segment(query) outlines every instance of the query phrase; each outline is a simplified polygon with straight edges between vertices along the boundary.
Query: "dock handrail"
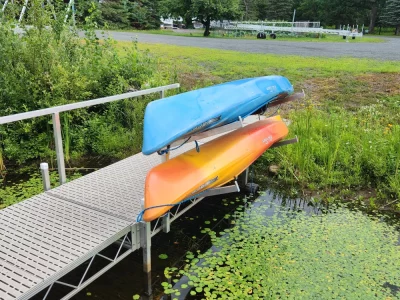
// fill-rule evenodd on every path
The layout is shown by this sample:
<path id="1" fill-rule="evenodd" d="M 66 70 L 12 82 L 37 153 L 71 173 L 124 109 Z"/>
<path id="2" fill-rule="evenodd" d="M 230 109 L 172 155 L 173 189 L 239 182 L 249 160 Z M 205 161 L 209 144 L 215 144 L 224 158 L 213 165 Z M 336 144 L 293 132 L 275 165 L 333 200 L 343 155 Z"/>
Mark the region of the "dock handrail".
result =
<path id="1" fill-rule="evenodd" d="M 134 98 L 145 95 L 156 93 L 160 93 L 160 98 L 164 98 L 166 90 L 175 89 L 180 87 L 179 82 L 174 84 L 168 85 L 137 91 L 111 96 L 100 98 L 58 106 L 32 111 L 21 113 L 5 116 L 0 116 L 0 125 L 48 115 L 52 115 L 54 136 L 56 150 L 57 162 L 60 184 L 64 184 L 66 181 L 66 177 L 63 147 L 62 141 L 61 126 L 59 114 L 63 112 L 89 107 L 96 105 L 127 99 Z"/>

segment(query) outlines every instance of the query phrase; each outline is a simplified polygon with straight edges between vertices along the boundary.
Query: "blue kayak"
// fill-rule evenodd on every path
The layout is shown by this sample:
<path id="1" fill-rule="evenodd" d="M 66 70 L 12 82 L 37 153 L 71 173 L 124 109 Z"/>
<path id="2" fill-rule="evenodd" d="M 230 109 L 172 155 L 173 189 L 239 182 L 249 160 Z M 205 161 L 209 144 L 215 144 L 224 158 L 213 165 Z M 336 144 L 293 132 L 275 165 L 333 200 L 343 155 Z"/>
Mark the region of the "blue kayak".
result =
<path id="1" fill-rule="evenodd" d="M 142 151 L 145 155 L 149 155 L 169 145 L 176 140 L 187 137 L 196 133 L 238 121 L 239 117 L 244 118 L 262 108 L 270 102 L 280 97 L 293 93 L 293 87 L 287 78 L 280 76 L 266 76 L 264 77 L 250 78 L 238 80 L 192 91 L 176 95 L 151 102 L 147 106 L 145 112 L 144 121 L 143 144 Z"/>

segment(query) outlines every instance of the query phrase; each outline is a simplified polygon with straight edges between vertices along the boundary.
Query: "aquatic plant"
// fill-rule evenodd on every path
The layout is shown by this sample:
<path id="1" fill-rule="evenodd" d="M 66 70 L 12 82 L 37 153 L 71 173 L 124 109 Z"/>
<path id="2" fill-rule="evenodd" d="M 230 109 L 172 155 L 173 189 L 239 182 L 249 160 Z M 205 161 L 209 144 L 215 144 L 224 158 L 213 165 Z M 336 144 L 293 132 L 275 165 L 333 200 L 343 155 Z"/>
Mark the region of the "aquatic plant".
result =
<path id="1" fill-rule="evenodd" d="M 43 192 L 43 182 L 41 177 L 40 172 L 35 172 L 30 174 L 28 179 L 22 179 L 18 181 L 8 182 L 4 183 L 4 179 L 0 179 L 0 184 L 3 186 L 0 190 L 0 209 L 4 208 L 11 205 L 27 199 L 35 195 L 39 194 Z M 55 170 L 50 173 L 50 179 L 52 187 L 55 187 L 59 185 L 58 173 Z M 80 173 L 76 172 L 68 175 L 68 179 L 71 180 L 78 178 L 82 176 Z"/>
<path id="2" fill-rule="evenodd" d="M 400 250 L 398 244 L 399 232 L 380 218 L 372 218 L 358 211 L 351 211 L 343 207 L 338 207 L 327 213 L 317 215 L 291 210 L 278 206 L 270 206 L 258 200 L 249 209 L 241 208 L 234 214 L 235 227 L 218 233 L 208 230 L 214 247 L 202 254 L 194 256 L 192 252 L 188 254 L 189 263 L 182 270 L 166 269 L 166 275 L 176 277 L 187 276 L 191 295 L 197 295 L 207 299 L 342 299 L 400 299 Z M 165 292 L 171 294 L 173 298 L 180 293 L 180 289 L 174 289 L 171 284 L 163 283 Z"/>

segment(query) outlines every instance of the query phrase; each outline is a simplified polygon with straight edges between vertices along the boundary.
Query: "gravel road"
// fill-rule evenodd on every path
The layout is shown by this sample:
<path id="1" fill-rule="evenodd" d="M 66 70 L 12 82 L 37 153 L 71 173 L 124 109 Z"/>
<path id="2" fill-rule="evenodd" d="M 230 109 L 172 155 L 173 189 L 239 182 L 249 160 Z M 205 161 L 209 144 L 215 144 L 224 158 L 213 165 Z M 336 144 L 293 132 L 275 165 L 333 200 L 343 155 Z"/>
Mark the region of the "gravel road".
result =
<path id="1" fill-rule="evenodd" d="M 303 42 L 271 40 L 256 40 L 208 38 L 187 37 L 125 32 L 116 32 L 110 31 L 106 33 L 119 41 L 130 41 L 136 38 L 139 42 L 148 43 L 155 43 L 218 49 L 231 50 L 254 53 L 267 53 L 289 55 L 311 56 L 330 57 L 343 57 L 372 58 L 382 60 L 400 60 L 400 38 L 385 38 L 385 43 L 355 43 L 350 40 L 346 43 L 318 42 Z"/>

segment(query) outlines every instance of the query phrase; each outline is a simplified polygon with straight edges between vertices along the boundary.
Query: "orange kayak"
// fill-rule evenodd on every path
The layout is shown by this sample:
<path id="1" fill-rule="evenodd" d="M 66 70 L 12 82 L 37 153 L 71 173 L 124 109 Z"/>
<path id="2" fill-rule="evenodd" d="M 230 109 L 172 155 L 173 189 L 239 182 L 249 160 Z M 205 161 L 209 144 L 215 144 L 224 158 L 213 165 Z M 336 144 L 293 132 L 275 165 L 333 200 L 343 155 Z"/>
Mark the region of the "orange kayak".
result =
<path id="1" fill-rule="evenodd" d="M 147 175 L 145 185 L 145 210 L 142 220 L 149 222 L 163 215 L 175 204 L 208 189 L 221 186 L 232 180 L 247 168 L 271 146 L 288 135 L 288 129 L 284 122 L 278 116 L 256 122 L 222 136 L 200 146 L 199 152 L 194 149 L 184 153 L 151 169 Z"/>

